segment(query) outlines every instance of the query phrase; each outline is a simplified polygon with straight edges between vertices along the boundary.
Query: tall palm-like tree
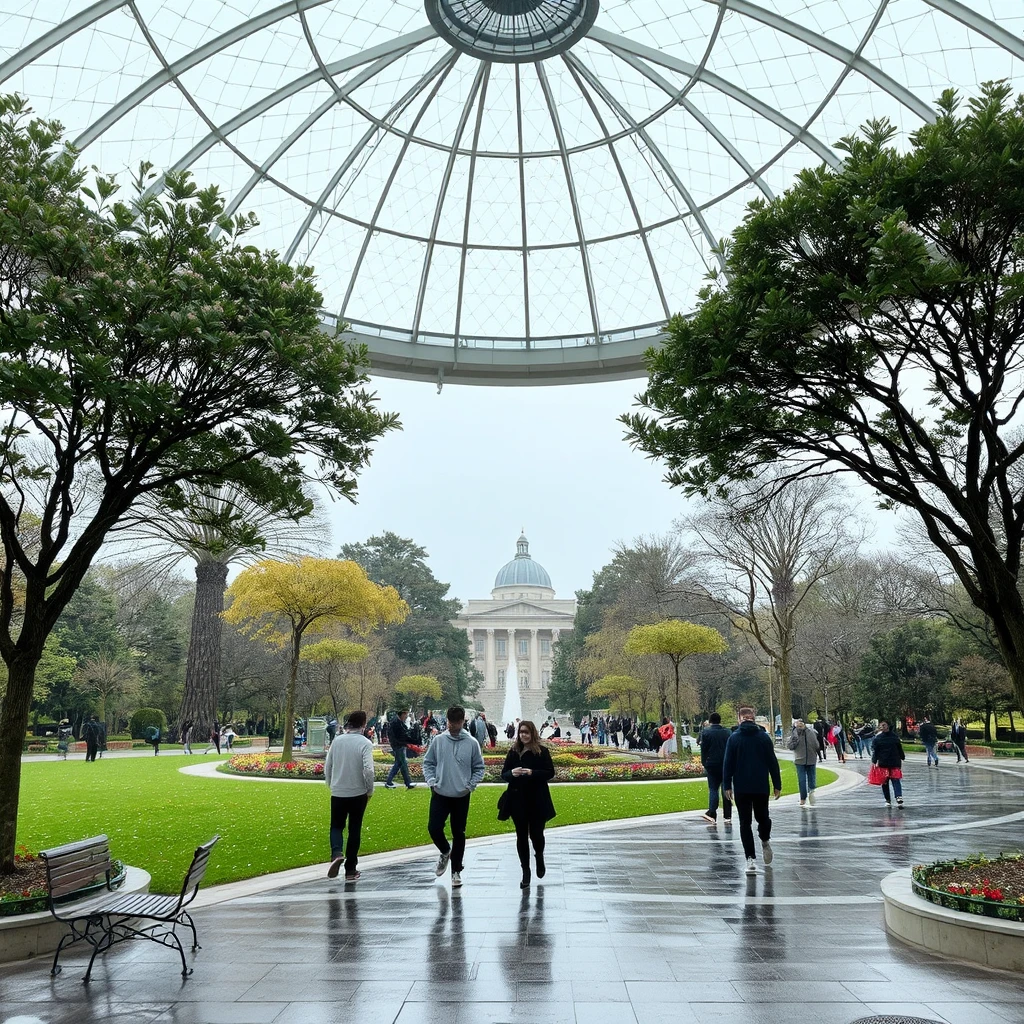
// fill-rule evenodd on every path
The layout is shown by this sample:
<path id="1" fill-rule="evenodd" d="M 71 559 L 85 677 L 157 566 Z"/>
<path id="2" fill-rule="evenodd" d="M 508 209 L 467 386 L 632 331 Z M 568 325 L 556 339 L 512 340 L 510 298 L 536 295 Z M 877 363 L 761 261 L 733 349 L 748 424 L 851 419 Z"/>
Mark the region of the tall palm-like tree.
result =
<path id="1" fill-rule="evenodd" d="M 284 557 L 321 553 L 329 540 L 327 527 L 312 499 L 295 515 L 260 504 L 231 486 L 204 487 L 182 487 L 172 494 L 151 495 L 117 533 L 119 546 L 130 545 L 133 560 L 146 559 L 155 573 L 168 573 L 188 558 L 195 563 L 196 585 L 183 697 L 177 724 L 180 737 L 203 735 L 217 719 L 221 673 L 221 642 L 224 599 L 230 565 L 250 565 L 269 555 Z"/>

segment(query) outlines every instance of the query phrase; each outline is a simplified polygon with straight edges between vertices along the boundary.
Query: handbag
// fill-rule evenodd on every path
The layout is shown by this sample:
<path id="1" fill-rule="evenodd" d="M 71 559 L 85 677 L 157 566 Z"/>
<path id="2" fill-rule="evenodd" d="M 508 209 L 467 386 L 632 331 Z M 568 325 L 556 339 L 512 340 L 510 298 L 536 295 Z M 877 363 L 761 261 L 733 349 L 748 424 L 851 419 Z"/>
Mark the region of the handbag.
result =
<path id="1" fill-rule="evenodd" d="M 502 821 L 509 820 L 511 811 L 508 788 L 499 795 L 497 803 L 497 820 Z"/>
<path id="2" fill-rule="evenodd" d="M 889 777 L 889 771 L 877 764 L 872 764 L 867 776 L 867 784 L 879 786 L 883 784 Z"/>

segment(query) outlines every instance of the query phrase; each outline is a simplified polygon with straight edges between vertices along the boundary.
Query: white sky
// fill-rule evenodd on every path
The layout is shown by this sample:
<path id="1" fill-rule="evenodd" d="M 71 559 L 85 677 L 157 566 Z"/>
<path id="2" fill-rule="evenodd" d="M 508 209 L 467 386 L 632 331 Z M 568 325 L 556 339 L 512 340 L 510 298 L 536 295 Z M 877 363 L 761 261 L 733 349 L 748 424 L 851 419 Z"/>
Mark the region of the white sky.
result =
<path id="1" fill-rule="evenodd" d="M 333 530 L 333 554 L 341 543 L 361 541 L 389 529 L 426 547 L 435 577 L 452 584 L 451 595 L 463 600 L 488 597 L 498 568 L 513 557 L 520 529 L 525 529 L 532 555 L 549 573 L 558 598 L 571 598 L 577 589 L 589 587 L 593 574 L 611 559 L 613 545 L 643 534 L 667 532 L 688 506 L 683 494 L 662 482 L 663 468 L 627 446 L 617 416 L 629 410 L 644 380 L 557 387 L 477 387 L 446 385 L 439 396 L 434 385 L 381 378 L 373 380 L 383 409 L 399 412 L 405 430 L 389 434 L 378 445 L 370 466 L 360 478 L 358 505 L 339 501 L 327 507 Z M 876 543 L 891 544 L 895 527 L 893 514 L 875 513 Z M 873 503 L 863 500 L 858 511 L 870 515 Z"/>

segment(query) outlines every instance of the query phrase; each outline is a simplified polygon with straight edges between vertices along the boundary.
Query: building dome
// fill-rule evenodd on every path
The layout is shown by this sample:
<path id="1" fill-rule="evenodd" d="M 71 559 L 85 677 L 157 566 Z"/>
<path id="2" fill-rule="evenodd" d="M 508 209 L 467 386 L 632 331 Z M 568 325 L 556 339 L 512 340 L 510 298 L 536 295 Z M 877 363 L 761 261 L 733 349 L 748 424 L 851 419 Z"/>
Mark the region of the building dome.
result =
<path id="1" fill-rule="evenodd" d="M 524 586 L 540 587 L 553 590 L 549 574 L 545 569 L 530 556 L 528 539 L 522 534 L 517 543 L 517 552 L 515 558 L 504 565 L 497 574 L 494 586 L 495 590 L 507 587 Z"/>

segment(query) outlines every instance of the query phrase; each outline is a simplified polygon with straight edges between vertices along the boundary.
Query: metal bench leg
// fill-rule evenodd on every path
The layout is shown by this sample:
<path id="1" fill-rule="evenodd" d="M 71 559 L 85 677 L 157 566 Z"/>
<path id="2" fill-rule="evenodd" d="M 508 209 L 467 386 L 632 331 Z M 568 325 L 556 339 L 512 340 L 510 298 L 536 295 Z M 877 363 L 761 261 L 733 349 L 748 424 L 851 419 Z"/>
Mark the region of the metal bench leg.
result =
<path id="1" fill-rule="evenodd" d="M 193 973 L 193 969 L 187 966 L 183 947 L 179 938 L 173 930 L 167 933 L 174 942 L 174 946 L 177 950 L 181 960 L 182 968 L 181 977 L 186 978 Z"/>
<path id="2" fill-rule="evenodd" d="M 82 980 L 85 983 L 89 983 L 94 961 L 99 953 L 104 952 L 110 948 L 113 943 L 113 933 L 108 923 L 108 928 L 104 930 L 104 934 L 98 943 L 94 943 L 94 948 L 85 974 Z"/>
<path id="3" fill-rule="evenodd" d="M 193 940 L 192 950 L 195 951 L 202 948 L 198 941 L 196 928 L 193 920 L 188 912 L 183 911 L 179 919 L 180 923 L 187 925 L 192 930 Z"/>

